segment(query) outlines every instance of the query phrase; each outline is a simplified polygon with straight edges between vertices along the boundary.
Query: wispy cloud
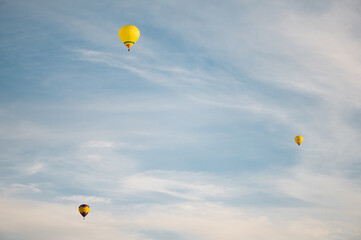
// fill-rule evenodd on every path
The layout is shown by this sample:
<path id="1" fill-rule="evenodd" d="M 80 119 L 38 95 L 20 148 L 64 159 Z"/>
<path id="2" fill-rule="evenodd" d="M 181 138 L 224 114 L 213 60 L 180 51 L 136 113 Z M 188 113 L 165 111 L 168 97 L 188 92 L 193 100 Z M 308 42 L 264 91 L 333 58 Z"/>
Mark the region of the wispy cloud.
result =
<path id="1" fill-rule="evenodd" d="M 59 200 L 63 200 L 68 201 L 79 203 L 85 203 L 89 204 L 96 203 L 110 203 L 112 199 L 106 198 L 95 196 L 75 195 L 72 195 L 74 196 L 66 196 L 58 197 Z"/>
<path id="2" fill-rule="evenodd" d="M 149 171 L 128 176 L 121 180 L 121 188 L 118 190 L 123 194 L 140 195 L 148 193 L 157 193 L 164 194 L 182 199 L 195 201 L 204 200 L 207 198 L 214 198 L 221 199 L 231 194 L 232 190 L 235 191 L 231 186 L 226 186 L 222 184 L 218 184 L 214 176 L 203 174 L 205 173 L 189 172 L 165 171 L 161 171 Z"/>
<path id="3" fill-rule="evenodd" d="M 26 169 L 27 172 L 32 175 L 46 170 L 46 165 L 43 163 L 35 163 L 35 164 L 31 166 Z"/>
<path id="4" fill-rule="evenodd" d="M 36 193 L 40 193 L 41 191 L 36 184 L 26 184 L 14 183 L 9 186 L 5 186 L 1 187 L 1 191 L 3 195 L 14 195 L 19 194 Z"/>
<path id="5" fill-rule="evenodd" d="M 15 239 L 48 239 L 50 234 L 55 239 L 101 238 L 146 239 L 168 239 L 227 240 L 240 239 L 351 240 L 360 238 L 360 153 L 359 147 L 361 96 L 361 47 L 359 39 L 360 5 L 358 0 L 305 2 L 291 1 L 226 1 L 220 5 L 213 2 L 160 0 L 151 5 L 147 1 L 91 3 L 85 1 L 52 3 L 44 1 L 2 3 L 2 32 L 7 38 L 2 40 L 1 60 L 3 95 L 0 109 L 1 173 L 1 212 L 0 237 Z M 129 55 L 116 34 L 120 26 L 129 22 L 141 28 L 141 38 Z M 83 201 L 93 203 L 88 219 L 84 222 L 76 210 Z M 300 148 L 295 145 L 292 138 L 300 133 L 305 138 Z"/>
<path id="6" fill-rule="evenodd" d="M 315 172 L 311 172 L 303 169 L 298 168 L 290 172 L 294 177 L 279 179 L 277 185 L 286 193 L 297 198 L 316 203 L 328 207 L 336 208 L 342 211 L 348 211 L 353 212 L 361 200 L 361 188 L 358 182 L 351 179 L 344 178 L 343 176 L 336 176 L 328 174 L 323 174 Z"/>

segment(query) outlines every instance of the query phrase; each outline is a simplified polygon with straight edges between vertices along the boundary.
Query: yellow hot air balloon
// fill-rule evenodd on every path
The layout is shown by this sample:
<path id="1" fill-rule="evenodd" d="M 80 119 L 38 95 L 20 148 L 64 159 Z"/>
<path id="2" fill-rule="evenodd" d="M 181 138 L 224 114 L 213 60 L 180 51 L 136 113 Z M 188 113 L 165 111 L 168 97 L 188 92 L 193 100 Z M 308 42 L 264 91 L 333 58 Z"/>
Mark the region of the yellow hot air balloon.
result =
<path id="1" fill-rule="evenodd" d="M 90 211 L 90 207 L 86 204 L 83 204 L 79 206 L 79 211 L 80 213 L 83 217 L 84 220 L 85 218 L 89 212 Z"/>
<path id="2" fill-rule="evenodd" d="M 126 25 L 121 28 L 120 29 L 118 34 L 121 41 L 128 47 L 128 51 L 130 51 L 130 47 L 134 44 L 135 44 L 138 39 L 139 39 L 140 33 L 139 29 L 136 27 L 132 25 Z"/>
<path id="3" fill-rule="evenodd" d="M 295 137 L 295 141 L 299 146 L 303 141 L 303 137 L 301 136 L 297 136 Z"/>

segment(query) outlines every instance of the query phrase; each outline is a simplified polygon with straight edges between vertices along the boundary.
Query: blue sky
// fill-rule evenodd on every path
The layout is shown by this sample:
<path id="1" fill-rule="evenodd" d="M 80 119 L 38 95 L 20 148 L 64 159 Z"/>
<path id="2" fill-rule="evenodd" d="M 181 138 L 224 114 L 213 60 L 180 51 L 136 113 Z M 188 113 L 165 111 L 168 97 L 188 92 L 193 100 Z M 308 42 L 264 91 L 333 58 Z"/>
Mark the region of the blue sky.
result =
<path id="1" fill-rule="evenodd" d="M 186 240 L 260 240 L 313 240 L 360 239 L 361 209 L 361 159 L 359 139 L 361 132 L 361 56 L 360 1 L 335 1 L 221 1 L 104 1 L 100 3 L 89 1 L 0 1 L 0 195 L 0 239 L 67 239 Z M 129 53 L 118 37 L 118 29 L 127 24 L 136 25 L 142 34 Z M 81 203 L 89 203 L 91 210 L 84 222 L 77 209 Z M 305 138 L 300 148 L 294 141 L 294 137 L 300 134 Z"/>

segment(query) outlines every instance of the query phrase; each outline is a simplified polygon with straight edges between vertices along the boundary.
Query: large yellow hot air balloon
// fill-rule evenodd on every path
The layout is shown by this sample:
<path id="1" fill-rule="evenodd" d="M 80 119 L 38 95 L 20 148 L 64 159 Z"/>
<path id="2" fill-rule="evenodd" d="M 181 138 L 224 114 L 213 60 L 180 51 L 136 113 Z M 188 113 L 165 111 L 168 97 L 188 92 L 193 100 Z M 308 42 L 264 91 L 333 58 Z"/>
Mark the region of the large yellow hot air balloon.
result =
<path id="1" fill-rule="evenodd" d="M 297 136 L 295 137 L 295 141 L 299 146 L 303 141 L 303 137 L 301 136 Z"/>
<path id="2" fill-rule="evenodd" d="M 87 204 L 83 204 L 79 206 L 79 211 L 82 216 L 83 216 L 83 219 L 85 219 L 85 215 L 86 217 L 90 210 L 90 208 Z"/>
<path id="3" fill-rule="evenodd" d="M 121 28 L 120 29 L 118 34 L 121 41 L 128 47 L 128 51 L 130 51 L 130 47 L 134 44 L 135 44 L 138 39 L 139 39 L 140 33 L 139 29 L 136 27 L 132 25 L 126 25 Z"/>

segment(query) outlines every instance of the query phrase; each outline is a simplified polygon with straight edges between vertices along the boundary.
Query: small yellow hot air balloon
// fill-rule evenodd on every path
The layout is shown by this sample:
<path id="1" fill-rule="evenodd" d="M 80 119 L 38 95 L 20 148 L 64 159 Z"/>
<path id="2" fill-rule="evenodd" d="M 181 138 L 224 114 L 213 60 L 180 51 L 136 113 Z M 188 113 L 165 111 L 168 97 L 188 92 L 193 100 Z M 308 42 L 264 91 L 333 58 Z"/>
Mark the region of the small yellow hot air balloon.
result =
<path id="1" fill-rule="evenodd" d="M 139 38 L 140 34 L 140 32 L 138 28 L 132 25 L 126 25 L 121 28 L 120 29 L 118 34 L 121 41 L 128 47 L 128 51 L 130 51 L 130 47 L 132 47 L 132 45 L 136 43 L 136 42 Z"/>
<path id="2" fill-rule="evenodd" d="M 90 210 L 90 209 L 89 205 L 85 204 L 83 204 L 79 206 L 79 211 L 80 213 L 83 217 L 84 220 L 85 218 L 89 212 Z"/>
<path id="3" fill-rule="evenodd" d="M 303 137 L 301 136 L 297 136 L 295 137 L 295 141 L 299 146 L 303 141 Z"/>

